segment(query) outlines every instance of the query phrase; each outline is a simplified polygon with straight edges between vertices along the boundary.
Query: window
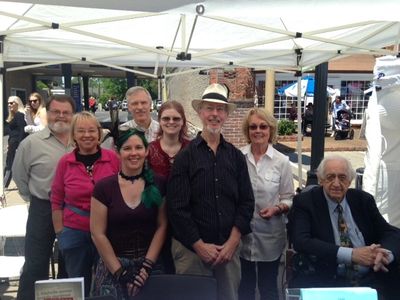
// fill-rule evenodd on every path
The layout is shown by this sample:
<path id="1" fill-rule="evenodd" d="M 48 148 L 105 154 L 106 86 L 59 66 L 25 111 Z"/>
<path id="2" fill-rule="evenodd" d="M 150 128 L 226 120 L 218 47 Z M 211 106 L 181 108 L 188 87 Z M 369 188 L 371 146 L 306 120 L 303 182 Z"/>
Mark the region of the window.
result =
<path id="1" fill-rule="evenodd" d="M 358 120 L 362 120 L 364 111 L 367 107 L 370 94 L 365 95 L 363 90 L 367 90 L 371 86 L 372 82 L 370 81 L 341 81 L 341 95 L 346 102 L 350 107 L 354 115 L 353 119 Z"/>

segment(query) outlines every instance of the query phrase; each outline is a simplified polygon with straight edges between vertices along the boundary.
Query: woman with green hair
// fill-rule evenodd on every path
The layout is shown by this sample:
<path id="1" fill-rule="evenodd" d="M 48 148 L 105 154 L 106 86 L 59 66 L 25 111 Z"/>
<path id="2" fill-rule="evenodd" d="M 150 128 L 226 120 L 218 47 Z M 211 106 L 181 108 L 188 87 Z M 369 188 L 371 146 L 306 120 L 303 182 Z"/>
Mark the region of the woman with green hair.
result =
<path id="1" fill-rule="evenodd" d="M 116 145 L 121 163 L 121 170 L 118 174 L 105 178 L 97 183 L 94 189 L 91 205 L 90 227 L 93 239 L 101 258 L 97 267 L 94 283 L 93 296 L 112 295 L 119 299 L 126 299 L 137 294 L 149 276 L 157 260 L 166 236 L 167 220 L 165 206 L 161 193 L 163 185 L 146 165 L 145 161 L 148 154 L 148 144 L 142 132 L 135 129 L 130 129 L 121 133 L 116 141 Z"/>

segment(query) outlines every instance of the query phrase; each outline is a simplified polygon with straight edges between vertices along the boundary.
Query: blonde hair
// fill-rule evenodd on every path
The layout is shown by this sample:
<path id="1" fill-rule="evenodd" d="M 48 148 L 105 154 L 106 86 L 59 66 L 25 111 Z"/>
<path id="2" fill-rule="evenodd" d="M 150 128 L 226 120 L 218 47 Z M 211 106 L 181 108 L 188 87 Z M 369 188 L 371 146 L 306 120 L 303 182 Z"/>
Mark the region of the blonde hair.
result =
<path id="1" fill-rule="evenodd" d="M 248 111 L 248 112 L 243 121 L 242 126 L 242 130 L 243 134 L 246 139 L 247 143 L 251 142 L 249 135 L 249 121 L 251 116 L 255 115 L 257 116 L 267 123 L 270 129 L 270 132 L 269 143 L 275 144 L 277 140 L 277 121 L 272 114 L 264 109 L 258 108 L 253 108 Z"/>
<path id="2" fill-rule="evenodd" d="M 100 124 L 96 117 L 91 113 L 87 111 L 83 111 L 78 113 L 73 116 L 71 124 L 70 139 L 70 143 L 76 147 L 77 147 L 74 137 L 75 128 L 76 128 L 78 122 L 83 121 L 93 121 L 96 126 L 98 130 L 99 138 L 99 145 L 102 138 L 102 129 Z"/>
<path id="3" fill-rule="evenodd" d="M 36 97 L 38 99 L 39 103 L 38 109 L 34 112 L 33 117 L 37 117 L 38 116 L 40 112 L 45 106 L 43 98 L 40 93 L 34 92 L 30 94 L 28 101 L 29 101 L 32 96 Z M 32 107 L 31 105 L 31 112 L 33 112 Z"/>
<path id="4" fill-rule="evenodd" d="M 11 96 L 8 98 L 8 102 L 12 102 L 17 103 L 18 109 L 18 111 L 24 114 L 25 114 L 24 107 L 24 106 L 21 99 L 17 96 Z M 10 123 L 13 120 L 15 113 L 12 112 L 8 106 L 8 118 L 7 116 L 6 122 Z"/>

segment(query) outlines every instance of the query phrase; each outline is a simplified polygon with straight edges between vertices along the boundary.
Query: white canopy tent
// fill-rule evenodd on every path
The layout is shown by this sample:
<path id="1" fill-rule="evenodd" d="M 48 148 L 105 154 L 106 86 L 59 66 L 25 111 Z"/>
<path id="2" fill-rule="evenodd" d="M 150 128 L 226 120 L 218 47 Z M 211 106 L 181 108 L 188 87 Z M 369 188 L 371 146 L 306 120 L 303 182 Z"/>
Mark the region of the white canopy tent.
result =
<path id="1" fill-rule="evenodd" d="M 352 54 L 395 54 L 395 51 L 380 49 L 385 46 L 399 44 L 400 34 L 400 0 L 375 1 L 369 0 L 343 0 L 329 1 L 307 0 L 300 1 L 294 0 L 275 1 L 271 0 L 206 0 L 199 4 L 189 0 L 161 1 L 169 4 L 152 1 L 91 1 L 87 0 L 79 1 L 39 0 L 32 3 L 0 1 L 0 34 L 3 38 L 3 50 L 0 54 L 0 67 L 6 62 L 29 62 L 33 65 L 10 68 L 6 72 L 61 63 L 83 63 L 98 64 L 155 78 L 161 68 L 164 79 L 175 75 L 218 67 L 231 67 L 240 66 L 258 69 L 273 69 L 278 71 L 301 72 L 310 70 L 320 63 Z M 148 73 L 133 70 L 128 66 L 154 67 L 154 72 Z M 301 148 L 299 148 L 299 178 L 301 182 Z M 192 67 L 193 69 L 179 71 L 181 67 Z M 0 104 L 0 119 L 4 115 Z M 0 87 L 3 80 L 0 74 Z M 3 185 L 0 178 L 0 190 Z"/>

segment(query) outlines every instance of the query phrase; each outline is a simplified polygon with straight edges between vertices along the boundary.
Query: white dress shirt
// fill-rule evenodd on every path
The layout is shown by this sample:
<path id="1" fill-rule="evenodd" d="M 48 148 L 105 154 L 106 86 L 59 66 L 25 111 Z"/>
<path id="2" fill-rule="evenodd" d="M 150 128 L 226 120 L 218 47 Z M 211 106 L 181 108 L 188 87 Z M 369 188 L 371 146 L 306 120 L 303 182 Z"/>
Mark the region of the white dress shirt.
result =
<path id="1" fill-rule="evenodd" d="M 294 194 L 294 188 L 292 172 L 289 158 L 273 148 L 272 144 L 269 144 L 266 152 L 256 164 L 254 157 L 251 151 L 251 145 L 247 145 L 241 149 L 246 158 L 249 173 L 255 199 L 255 208 L 251 224 L 252 233 L 242 237 L 242 248 L 240 254 L 241 257 L 250 261 L 273 261 L 279 258 L 285 248 L 286 242 L 286 219 L 285 215 L 274 216 L 269 219 L 264 219 L 258 214 L 261 209 L 283 203 L 291 207 Z"/>

